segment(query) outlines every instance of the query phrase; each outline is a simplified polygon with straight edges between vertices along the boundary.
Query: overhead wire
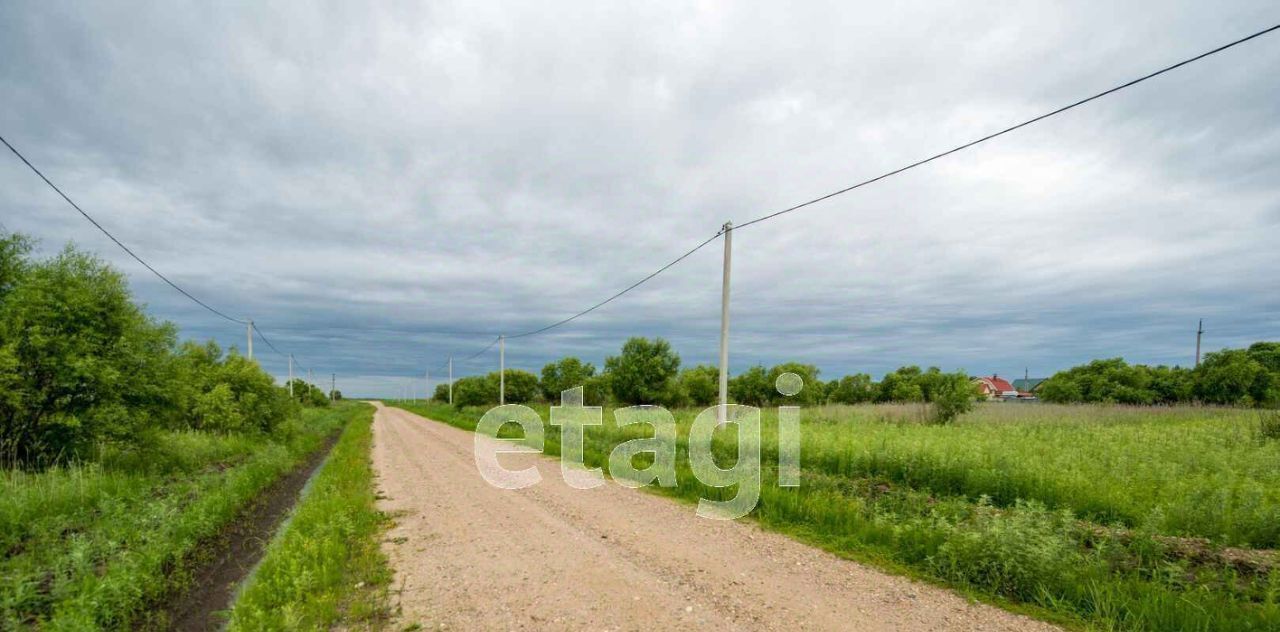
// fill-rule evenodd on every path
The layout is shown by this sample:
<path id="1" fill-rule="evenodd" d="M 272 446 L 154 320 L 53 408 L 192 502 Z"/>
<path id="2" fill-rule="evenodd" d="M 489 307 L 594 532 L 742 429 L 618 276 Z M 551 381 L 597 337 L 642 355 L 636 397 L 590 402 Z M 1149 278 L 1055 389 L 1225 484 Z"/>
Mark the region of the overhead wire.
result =
<path id="1" fill-rule="evenodd" d="M 239 324 L 247 324 L 247 320 L 234 318 L 209 305 L 172 281 L 143 259 L 118 239 L 109 231 L 75 202 L 48 178 L 11 144 L 1 135 L 0 141 L 18 158 L 79 213 L 118 246 L 157 277 L 174 289 L 189 299 L 210 312 L 228 321 Z"/>
<path id="2" fill-rule="evenodd" d="M 777 211 L 760 216 L 732 227 L 731 230 L 739 230 L 813 205 L 844 194 L 986 142 L 1128 88 L 1280 29 L 1280 23 L 1233 41 L 1079 100 L 950 149 L 843 188 Z M 573 321 L 607 304 L 633 290 L 679 263 L 724 234 L 723 228 L 714 235 L 652 273 L 604 300 L 571 316 L 543 327 L 507 336 L 512 339 L 540 334 Z"/>

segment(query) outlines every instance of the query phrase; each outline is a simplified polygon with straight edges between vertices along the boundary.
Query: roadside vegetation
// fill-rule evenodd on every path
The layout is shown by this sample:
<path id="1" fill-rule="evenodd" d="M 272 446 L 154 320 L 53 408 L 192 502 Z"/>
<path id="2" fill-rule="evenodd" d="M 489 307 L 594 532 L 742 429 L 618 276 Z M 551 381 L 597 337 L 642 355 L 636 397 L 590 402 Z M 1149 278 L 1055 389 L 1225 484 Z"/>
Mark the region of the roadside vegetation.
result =
<path id="1" fill-rule="evenodd" d="M 122 275 L 98 259 L 70 247 L 44 260 L 32 257 L 33 242 L 19 234 L 0 235 L 0 629 L 122 629 L 165 626 L 159 606 L 188 587 L 206 546 L 249 509 L 262 492 L 302 463 L 345 423 L 345 409 L 335 409 L 316 387 L 296 382 L 293 397 L 254 361 L 211 343 L 179 342 L 174 325 L 153 320 L 133 298 Z"/>
<path id="2" fill-rule="evenodd" d="M 1272 630 L 1280 626 L 1280 555 L 1261 548 L 1274 545 L 1280 497 L 1280 442 L 1262 440 L 1257 413 L 1242 410 L 1032 406 L 984 404 L 946 427 L 921 422 L 913 405 L 826 406 L 802 411 L 802 487 L 776 487 L 776 410 L 764 409 L 762 454 L 765 470 L 760 503 L 752 515 L 761 523 L 841 554 L 949 585 L 1000 603 L 1029 606 L 1042 617 L 1118 630 Z M 688 500 L 730 498 L 736 492 L 701 486 L 688 469 L 686 438 L 697 409 L 676 410 L 678 487 L 654 490 Z M 585 461 L 608 471 L 608 455 L 620 442 L 653 434 L 615 427 L 608 409 L 602 426 L 586 427 Z M 471 431 L 486 408 L 457 408 L 436 403 L 397 402 L 398 406 Z M 737 449 L 734 431 L 717 431 L 714 452 L 722 466 L 733 464 Z M 559 454 L 559 427 L 546 425 L 546 453 Z M 534 405 L 546 420 L 547 407 Z"/>
<path id="3" fill-rule="evenodd" d="M 0 583 L 0 629 L 19 629 L 29 626 L 44 629 L 122 629 L 165 625 L 152 614 L 166 599 L 191 587 L 191 571 L 203 561 L 201 550 L 251 506 L 264 490 L 300 464 L 345 422 L 344 410 L 309 408 L 269 434 L 219 434 L 185 429 L 158 434 L 144 452 L 109 445 L 95 460 L 52 467 L 40 472 L 9 470 L 0 475 Z"/>
<path id="4" fill-rule="evenodd" d="M 330 629 L 335 625 L 377 627 L 388 613 L 388 585 L 392 576 L 378 542 L 387 518 L 375 507 L 371 453 L 373 407 L 362 403 L 350 409 L 350 422 L 324 465 L 293 512 L 285 529 L 269 546 L 267 554 L 236 601 L 230 617 L 230 630 L 271 630 Z"/>
<path id="5" fill-rule="evenodd" d="M 1209 355 L 1198 370 L 1131 367 L 1118 360 L 1096 362 L 1055 376 L 1049 382 L 1076 384 L 1094 405 L 978 403 L 967 374 L 905 366 L 876 381 L 862 373 L 822 383 L 814 367 L 798 364 L 751 368 L 730 380 L 731 401 L 763 407 L 764 487 L 753 517 L 761 523 L 841 554 L 957 588 L 974 595 L 1058 621 L 1114 630 L 1280 630 L 1280 443 L 1276 410 L 1251 410 L 1272 403 L 1272 342 L 1258 345 Z M 529 403 L 545 419 L 560 390 L 584 384 L 586 404 L 606 406 L 604 425 L 586 427 L 585 461 L 608 471 L 608 454 L 623 441 L 653 435 L 637 427 L 616 428 L 609 407 L 653 402 L 673 408 L 678 423 L 676 488 L 654 490 L 688 500 L 730 498 L 737 490 L 706 488 L 689 471 L 686 438 L 696 412 L 716 401 L 716 371 L 708 366 L 679 370 L 679 359 L 664 341 L 631 340 L 601 371 L 573 357 L 549 363 L 538 377 L 525 372 L 519 398 L 513 399 L 509 371 L 507 401 Z M 400 406 L 470 431 L 497 396 L 497 373 L 458 380 L 451 407 L 443 384 L 430 402 L 397 402 Z M 802 485 L 799 489 L 776 487 L 776 405 L 802 405 Z M 1150 401 L 1141 392 L 1176 378 L 1189 399 L 1154 399 L 1159 402 L 1200 401 L 1236 406 L 1129 406 L 1119 402 Z M 716 432 L 714 451 L 722 467 L 733 463 L 738 451 L 735 430 Z M 792 398 L 779 394 L 773 381 L 785 371 L 802 375 L 806 387 Z M 559 427 L 546 425 L 545 452 L 559 454 Z M 1137 390 L 1103 389 L 1112 378 Z M 463 400 L 457 385 L 471 383 Z"/>

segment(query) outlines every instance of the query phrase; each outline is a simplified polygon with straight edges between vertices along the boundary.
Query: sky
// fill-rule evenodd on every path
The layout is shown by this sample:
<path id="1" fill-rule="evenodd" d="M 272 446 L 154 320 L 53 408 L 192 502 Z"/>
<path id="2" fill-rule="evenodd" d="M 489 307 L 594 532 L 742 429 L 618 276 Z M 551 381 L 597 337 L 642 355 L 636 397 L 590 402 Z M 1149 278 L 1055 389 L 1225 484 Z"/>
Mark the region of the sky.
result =
<path id="1" fill-rule="evenodd" d="M 275 346 L 349 395 L 394 396 L 445 376 L 441 364 L 455 356 L 455 377 L 497 369 L 496 347 L 464 363 L 497 336 L 541 328 L 603 300 L 716 234 L 725 221 L 740 223 L 886 172 L 1280 22 L 1275 2 L 1124 2 L 853 3 L 677 2 L 83 3 L 15 0 L 0 6 L 0 133 L 120 240 L 200 300 L 238 318 L 252 318 Z M 1193 363 L 1196 323 L 1203 317 L 1207 351 L 1280 336 L 1280 31 L 967 151 L 733 234 L 730 370 L 794 360 L 819 366 L 825 379 L 853 372 L 884 373 L 907 363 L 982 374 L 1043 376 L 1097 358 L 1186 365 Z M 688 365 L 716 362 L 723 244 L 717 239 L 663 274 L 595 312 L 543 334 L 506 341 L 506 366 L 538 372 L 551 359 L 574 354 L 599 366 L 630 336 L 665 337 Z M 188 337 L 244 348 L 245 331 L 178 295 L 121 251 L 10 154 L 0 155 L 0 223 L 38 238 L 45 255 L 72 241 L 126 271 L 138 299 Z M 258 341 L 254 353 L 275 375 L 285 375 L 286 361 Z"/>

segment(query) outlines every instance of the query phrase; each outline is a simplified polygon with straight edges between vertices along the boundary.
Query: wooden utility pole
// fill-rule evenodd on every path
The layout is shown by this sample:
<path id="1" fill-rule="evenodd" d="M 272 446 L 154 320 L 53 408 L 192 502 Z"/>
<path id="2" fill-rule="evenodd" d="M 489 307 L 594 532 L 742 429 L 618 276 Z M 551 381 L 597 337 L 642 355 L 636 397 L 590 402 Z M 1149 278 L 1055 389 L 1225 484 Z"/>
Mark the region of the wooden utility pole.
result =
<path id="1" fill-rule="evenodd" d="M 505 405 L 505 335 L 499 336 L 500 358 L 500 405 Z"/>
<path id="2" fill-rule="evenodd" d="M 251 361 L 253 358 L 253 322 L 250 318 L 247 323 L 247 356 Z"/>

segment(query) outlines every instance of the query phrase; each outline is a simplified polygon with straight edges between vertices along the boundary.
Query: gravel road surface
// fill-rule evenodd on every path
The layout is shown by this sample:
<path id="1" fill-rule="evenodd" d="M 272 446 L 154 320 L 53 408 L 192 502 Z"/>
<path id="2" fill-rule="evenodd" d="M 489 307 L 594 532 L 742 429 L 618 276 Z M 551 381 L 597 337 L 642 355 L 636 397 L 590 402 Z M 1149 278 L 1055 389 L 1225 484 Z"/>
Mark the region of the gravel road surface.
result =
<path id="1" fill-rule="evenodd" d="M 384 509 L 397 517 L 384 545 L 394 567 L 402 614 L 395 629 L 417 623 L 424 629 L 477 630 L 1055 630 L 1053 626 L 970 601 L 952 592 L 892 575 L 832 555 L 744 521 L 730 522 L 697 518 L 693 506 L 610 483 L 585 491 L 564 484 L 558 460 L 539 455 L 503 455 L 502 463 L 513 470 L 536 463 L 544 480 L 534 487 L 516 491 L 493 488 L 479 474 L 473 456 L 474 434 L 379 404 L 375 419 L 374 458 Z"/>

